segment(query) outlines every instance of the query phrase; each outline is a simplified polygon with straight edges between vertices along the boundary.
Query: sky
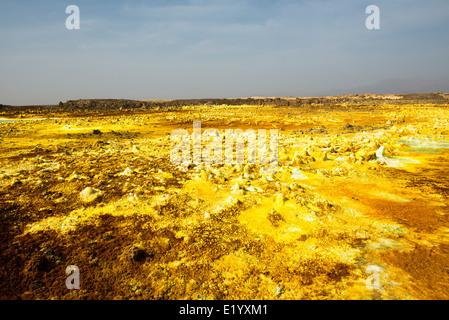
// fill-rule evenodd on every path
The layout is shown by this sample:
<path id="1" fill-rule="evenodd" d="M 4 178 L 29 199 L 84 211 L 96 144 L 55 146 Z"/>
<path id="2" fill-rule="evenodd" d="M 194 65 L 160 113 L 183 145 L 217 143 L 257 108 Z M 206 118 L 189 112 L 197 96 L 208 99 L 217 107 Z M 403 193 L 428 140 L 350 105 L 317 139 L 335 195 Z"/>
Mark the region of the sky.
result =
<path id="1" fill-rule="evenodd" d="M 388 82 L 389 79 L 444 81 L 449 77 L 449 0 L 271 0 L 202 0 L 92 1 L 78 0 L 62 1 L 0 0 L 0 103 L 12 105 L 55 104 L 69 100 L 98 98 L 145 99 L 217 98 L 263 96 L 318 96 L 348 93 L 355 88 Z M 380 30 L 368 30 L 364 22 L 369 15 L 365 11 L 369 5 L 377 5 L 380 10 Z M 66 8 L 71 4 L 80 8 L 80 30 L 66 28 Z"/>

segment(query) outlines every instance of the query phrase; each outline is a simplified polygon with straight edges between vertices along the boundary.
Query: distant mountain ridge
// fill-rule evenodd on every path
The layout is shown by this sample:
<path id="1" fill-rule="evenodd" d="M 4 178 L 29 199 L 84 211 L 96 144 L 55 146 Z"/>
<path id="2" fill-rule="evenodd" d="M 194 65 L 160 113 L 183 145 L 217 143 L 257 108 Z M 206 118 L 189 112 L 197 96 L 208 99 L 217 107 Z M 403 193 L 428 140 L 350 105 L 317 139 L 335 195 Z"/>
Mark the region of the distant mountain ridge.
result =
<path id="1" fill-rule="evenodd" d="M 367 85 L 358 87 L 350 91 L 350 93 L 357 94 L 363 94 L 367 93 L 378 94 L 401 94 L 424 93 L 445 92 L 449 92 L 449 78 L 445 79 L 432 79 L 428 80 L 410 79 L 388 79 L 377 83 L 372 85 Z"/>

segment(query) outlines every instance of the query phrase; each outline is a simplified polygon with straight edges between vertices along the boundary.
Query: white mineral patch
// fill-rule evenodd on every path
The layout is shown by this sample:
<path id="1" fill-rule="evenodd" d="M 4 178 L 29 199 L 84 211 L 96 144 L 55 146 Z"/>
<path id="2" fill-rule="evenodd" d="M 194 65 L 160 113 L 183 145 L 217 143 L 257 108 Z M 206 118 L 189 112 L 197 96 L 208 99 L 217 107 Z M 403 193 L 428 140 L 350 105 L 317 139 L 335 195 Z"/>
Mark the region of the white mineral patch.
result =
<path id="1" fill-rule="evenodd" d="M 410 200 L 405 198 L 398 195 L 393 194 L 388 192 L 378 192 L 374 195 L 381 197 L 396 201 L 403 202 L 410 202 Z"/>
<path id="2" fill-rule="evenodd" d="M 376 158 L 380 159 L 384 158 L 384 155 L 383 155 L 385 148 L 386 147 L 382 146 L 376 151 Z"/>
<path id="3" fill-rule="evenodd" d="M 119 174 L 119 176 L 128 176 L 132 174 L 133 172 L 133 170 L 128 167 L 125 170 Z"/>
<path id="4" fill-rule="evenodd" d="M 297 168 L 293 168 L 292 170 L 292 174 L 291 178 L 297 180 L 304 180 L 308 178 L 302 174 Z"/>
<path id="5" fill-rule="evenodd" d="M 128 196 L 128 201 L 133 202 L 138 201 L 140 198 L 137 194 L 133 193 L 129 193 Z"/>
<path id="6" fill-rule="evenodd" d="M 248 186 L 250 187 L 246 188 L 247 191 L 254 192 L 262 192 L 263 190 L 257 187 L 253 186 Z"/>
<path id="7" fill-rule="evenodd" d="M 434 149 L 445 148 L 449 148 L 449 142 L 445 141 L 436 141 L 428 138 L 424 139 L 418 139 L 411 137 L 410 138 L 401 140 L 398 141 L 411 147 L 416 148 L 425 148 Z"/>

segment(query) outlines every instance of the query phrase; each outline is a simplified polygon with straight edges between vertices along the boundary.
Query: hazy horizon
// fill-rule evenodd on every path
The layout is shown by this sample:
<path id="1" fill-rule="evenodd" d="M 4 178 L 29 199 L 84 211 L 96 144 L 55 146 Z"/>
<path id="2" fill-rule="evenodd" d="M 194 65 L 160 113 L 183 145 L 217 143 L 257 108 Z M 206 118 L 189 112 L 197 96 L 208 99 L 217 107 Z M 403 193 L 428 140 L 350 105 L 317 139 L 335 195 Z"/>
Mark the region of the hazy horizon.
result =
<path id="1" fill-rule="evenodd" d="M 408 93 L 383 91 L 404 91 L 449 92 L 448 65 L 449 45 L 446 39 L 449 32 L 449 3 L 443 0 L 419 1 L 341 1 L 319 0 L 246 1 L 190 0 L 90 2 L 85 0 L 68 3 L 52 0 L 44 4 L 31 1 L 7 1 L 0 3 L 1 74 L 0 103 L 12 105 L 31 105 L 56 104 L 60 101 L 95 98 L 152 99 L 226 98 L 260 96 L 318 96 L 357 93 L 367 90 L 378 91 L 368 93 Z M 366 6 L 376 4 L 380 9 L 380 30 L 368 30 L 365 26 Z M 79 30 L 68 30 L 65 25 L 67 16 L 65 8 L 72 4 L 79 6 L 81 19 Z"/>

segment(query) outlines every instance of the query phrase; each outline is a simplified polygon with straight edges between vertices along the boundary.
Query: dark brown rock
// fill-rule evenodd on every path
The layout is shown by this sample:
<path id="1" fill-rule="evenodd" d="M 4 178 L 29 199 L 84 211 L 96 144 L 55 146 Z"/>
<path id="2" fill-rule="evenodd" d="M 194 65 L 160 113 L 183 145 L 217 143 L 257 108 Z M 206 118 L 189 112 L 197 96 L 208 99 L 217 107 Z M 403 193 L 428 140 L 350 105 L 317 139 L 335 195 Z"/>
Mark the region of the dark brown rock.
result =
<path id="1" fill-rule="evenodd" d="M 29 285 L 29 290 L 33 291 L 38 289 L 42 287 L 44 287 L 44 283 L 42 281 L 38 280 L 33 280 Z"/>
<path id="2" fill-rule="evenodd" d="M 153 255 L 149 254 L 142 249 L 136 246 L 131 246 L 133 247 L 128 248 L 126 252 L 125 251 L 125 255 L 128 261 L 138 262 L 142 262 L 146 260 L 147 258 L 152 256 Z"/>
<path id="3" fill-rule="evenodd" d="M 28 271 L 34 272 L 39 271 L 43 271 L 45 272 L 51 269 L 51 263 L 46 256 L 41 254 L 36 254 L 38 255 L 33 256 L 30 261 L 29 264 Z"/>
<path id="4" fill-rule="evenodd" d="M 273 226 L 278 227 L 280 221 L 285 221 L 285 220 L 282 216 L 282 215 L 277 212 L 273 208 L 270 213 L 269 212 L 267 219 L 271 222 Z"/>

